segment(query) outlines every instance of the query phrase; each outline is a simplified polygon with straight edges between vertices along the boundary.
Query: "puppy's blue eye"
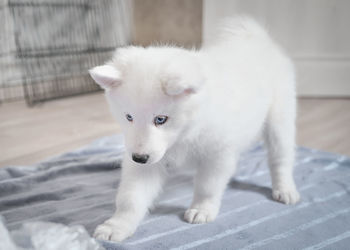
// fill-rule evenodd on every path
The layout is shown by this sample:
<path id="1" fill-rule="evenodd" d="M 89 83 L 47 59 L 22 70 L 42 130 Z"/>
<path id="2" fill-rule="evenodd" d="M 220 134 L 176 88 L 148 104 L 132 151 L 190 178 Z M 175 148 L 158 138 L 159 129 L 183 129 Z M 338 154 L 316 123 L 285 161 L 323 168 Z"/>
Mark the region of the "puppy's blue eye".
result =
<path id="1" fill-rule="evenodd" d="M 131 122 L 133 121 L 133 117 L 129 114 L 126 114 L 126 119 Z"/>
<path id="2" fill-rule="evenodd" d="M 165 123 L 167 121 L 168 117 L 163 115 L 159 115 L 161 116 L 156 116 L 154 119 L 154 123 L 156 126 L 161 125 Z"/>

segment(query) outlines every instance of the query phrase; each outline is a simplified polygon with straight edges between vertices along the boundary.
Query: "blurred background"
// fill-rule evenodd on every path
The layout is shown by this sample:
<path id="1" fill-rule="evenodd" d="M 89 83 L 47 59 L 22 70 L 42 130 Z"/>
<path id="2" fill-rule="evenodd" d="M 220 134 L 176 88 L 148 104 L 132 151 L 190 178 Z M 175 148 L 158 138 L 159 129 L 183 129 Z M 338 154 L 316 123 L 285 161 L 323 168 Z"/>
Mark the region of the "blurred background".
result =
<path id="1" fill-rule="evenodd" d="M 267 28 L 272 37 L 280 43 L 292 57 L 296 65 L 298 76 L 299 113 L 297 123 L 298 131 L 297 144 L 337 153 L 350 155 L 350 30 L 348 26 L 350 22 L 350 0 L 306 0 L 302 1 L 284 0 L 85 0 L 0 0 L 0 166 L 30 164 L 86 144 L 97 138 L 120 132 L 117 124 L 112 120 L 102 92 L 86 73 L 88 69 L 104 62 L 110 58 L 115 48 L 132 44 L 146 46 L 153 44 L 168 43 L 189 48 L 200 48 L 202 44 L 215 39 L 214 33 L 216 25 L 222 18 L 239 14 L 247 14 L 255 18 Z"/>

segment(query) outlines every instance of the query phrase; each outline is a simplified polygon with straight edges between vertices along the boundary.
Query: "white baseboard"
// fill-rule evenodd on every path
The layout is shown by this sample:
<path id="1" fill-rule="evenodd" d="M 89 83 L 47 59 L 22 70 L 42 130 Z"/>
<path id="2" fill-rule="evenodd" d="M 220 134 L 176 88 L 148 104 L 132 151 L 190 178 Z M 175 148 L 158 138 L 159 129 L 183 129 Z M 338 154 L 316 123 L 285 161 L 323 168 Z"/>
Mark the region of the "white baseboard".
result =
<path id="1" fill-rule="evenodd" d="M 294 60 L 297 72 L 297 92 L 299 96 L 328 97 L 350 97 L 350 58 L 334 58 L 336 59 L 328 58 L 295 58 Z"/>

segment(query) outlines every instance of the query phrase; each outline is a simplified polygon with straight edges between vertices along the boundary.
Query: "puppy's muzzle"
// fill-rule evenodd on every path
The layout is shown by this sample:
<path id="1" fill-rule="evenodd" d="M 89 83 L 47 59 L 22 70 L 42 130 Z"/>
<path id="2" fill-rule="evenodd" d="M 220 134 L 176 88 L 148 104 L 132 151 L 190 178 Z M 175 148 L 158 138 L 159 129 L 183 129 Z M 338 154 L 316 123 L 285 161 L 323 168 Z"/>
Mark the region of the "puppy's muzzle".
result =
<path id="1" fill-rule="evenodd" d="M 137 162 L 138 163 L 145 164 L 148 160 L 149 159 L 149 155 L 145 154 L 139 154 L 133 153 L 132 156 L 133 161 Z"/>

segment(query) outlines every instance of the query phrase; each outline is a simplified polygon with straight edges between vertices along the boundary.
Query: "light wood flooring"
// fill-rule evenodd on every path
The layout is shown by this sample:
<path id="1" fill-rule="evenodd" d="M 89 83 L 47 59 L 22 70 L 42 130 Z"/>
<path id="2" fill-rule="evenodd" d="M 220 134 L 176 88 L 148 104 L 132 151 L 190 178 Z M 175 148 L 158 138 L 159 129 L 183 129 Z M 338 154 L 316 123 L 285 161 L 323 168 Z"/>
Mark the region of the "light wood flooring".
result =
<path id="1" fill-rule="evenodd" d="M 11 165 L 28 165 L 87 144 L 97 138 L 120 132 L 118 125 L 112 118 L 102 93 L 93 94 L 50 101 L 32 108 L 27 108 L 23 102 L 8 103 L 0 105 L 0 167 Z M 299 99 L 297 127 L 298 131 L 297 141 L 299 145 L 347 155 L 350 155 L 350 99 Z"/>

